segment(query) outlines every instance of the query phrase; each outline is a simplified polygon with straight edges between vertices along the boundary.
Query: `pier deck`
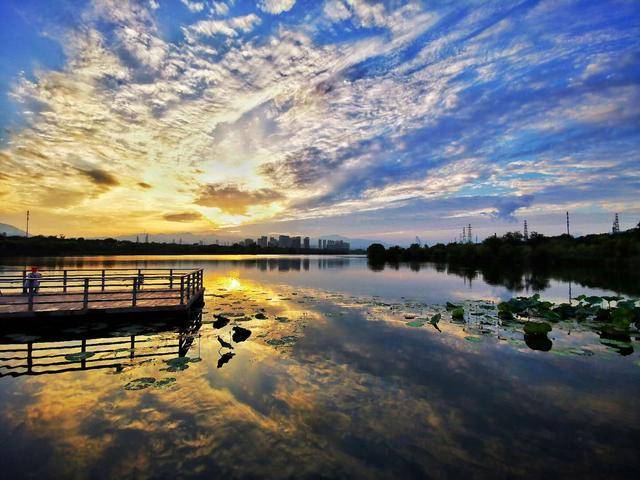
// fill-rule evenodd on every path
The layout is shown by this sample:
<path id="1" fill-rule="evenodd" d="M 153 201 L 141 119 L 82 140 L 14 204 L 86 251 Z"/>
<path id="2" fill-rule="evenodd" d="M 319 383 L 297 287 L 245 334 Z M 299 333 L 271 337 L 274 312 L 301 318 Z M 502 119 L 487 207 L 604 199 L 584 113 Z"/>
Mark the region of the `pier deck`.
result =
<path id="1" fill-rule="evenodd" d="M 0 270 L 0 320 L 6 318 L 64 316 L 127 313 L 164 312 L 186 312 L 197 302 L 202 302 L 204 291 L 202 269 L 189 270 L 169 269 L 86 269 L 77 270 L 68 269 L 64 270 L 40 270 L 42 277 L 35 280 L 29 278 L 29 270 Z"/>

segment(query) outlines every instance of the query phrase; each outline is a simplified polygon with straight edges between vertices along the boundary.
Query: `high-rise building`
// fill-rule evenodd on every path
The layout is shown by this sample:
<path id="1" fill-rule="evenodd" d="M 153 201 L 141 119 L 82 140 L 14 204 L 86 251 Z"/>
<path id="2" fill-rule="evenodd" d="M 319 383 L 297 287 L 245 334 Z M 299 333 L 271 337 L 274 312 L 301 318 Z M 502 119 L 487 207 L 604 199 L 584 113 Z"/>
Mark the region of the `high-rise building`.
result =
<path id="1" fill-rule="evenodd" d="M 278 246 L 282 248 L 290 248 L 291 246 L 291 239 L 289 236 L 285 235 L 280 235 L 278 239 Z"/>
<path id="2" fill-rule="evenodd" d="M 268 246 L 271 247 L 277 247 L 279 246 L 278 241 L 276 238 L 272 237 L 270 237 L 268 242 Z"/>
<path id="3" fill-rule="evenodd" d="M 323 249 L 338 253 L 348 253 L 350 249 L 350 244 L 341 240 L 323 240 Z"/>
<path id="4" fill-rule="evenodd" d="M 318 249 L 322 249 L 322 239 L 318 239 Z"/>
<path id="5" fill-rule="evenodd" d="M 305 250 L 309 250 L 310 248 L 310 238 L 308 237 L 304 237 L 303 242 L 303 247 Z"/>
<path id="6" fill-rule="evenodd" d="M 290 244 L 291 248 L 298 249 L 302 248 L 301 247 L 301 240 L 302 240 L 300 236 L 294 236 L 296 237 L 291 237 L 290 242 Z"/>
<path id="7" fill-rule="evenodd" d="M 258 244 L 259 247 L 264 248 L 268 246 L 268 240 L 267 236 L 261 236 L 258 240 L 257 244 Z"/>
<path id="8" fill-rule="evenodd" d="M 324 239 L 322 241 L 322 247 L 321 247 L 323 250 L 327 248 L 327 241 L 328 240 Z"/>

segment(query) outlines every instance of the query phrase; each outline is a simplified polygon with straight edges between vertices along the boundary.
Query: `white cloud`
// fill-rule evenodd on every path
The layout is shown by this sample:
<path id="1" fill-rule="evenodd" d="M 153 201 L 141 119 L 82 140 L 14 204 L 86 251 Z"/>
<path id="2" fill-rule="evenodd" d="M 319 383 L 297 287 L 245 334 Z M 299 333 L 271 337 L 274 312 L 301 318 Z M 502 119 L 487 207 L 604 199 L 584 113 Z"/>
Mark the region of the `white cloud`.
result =
<path id="1" fill-rule="evenodd" d="M 244 16 L 223 20 L 202 20 L 184 29 L 186 36 L 193 41 L 192 34 L 196 34 L 204 36 L 208 36 L 221 35 L 229 37 L 234 37 L 238 36 L 238 32 L 247 33 L 251 31 L 254 27 L 260 23 L 260 18 L 254 14 L 249 14 Z"/>
<path id="2" fill-rule="evenodd" d="M 205 6 L 203 2 L 199 2 L 190 0 L 180 0 L 189 10 L 190 11 L 194 13 L 201 12 L 204 8 Z"/>
<path id="3" fill-rule="evenodd" d="M 257 4 L 259 8 L 263 11 L 276 15 L 289 10 L 296 4 L 296 0 L 258 0 Z"/>

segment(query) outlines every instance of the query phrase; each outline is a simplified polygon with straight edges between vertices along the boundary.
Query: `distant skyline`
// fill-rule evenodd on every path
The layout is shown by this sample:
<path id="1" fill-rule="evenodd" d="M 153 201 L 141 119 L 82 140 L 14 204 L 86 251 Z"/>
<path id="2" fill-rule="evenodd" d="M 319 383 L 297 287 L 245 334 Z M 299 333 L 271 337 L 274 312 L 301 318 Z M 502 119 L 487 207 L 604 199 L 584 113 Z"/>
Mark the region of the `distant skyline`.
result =
<path id="1" fill-rule="evenodd" d="M 135 235 L 140 233 L 243 238 L 278 232 L 316 238 L 333 234 L 409 245 L 417 236 L 430 243 L 453 240 L 469 222 L 478 238 L 521 228 L 526 217 L 529 229 L 551 235 L 565 232 L 565 211 L 570 211 L 575 235 L 610 231 L 616 211 L 623 231 L 640 222 L 640 4 L 636 1 L 505 1 L 225 0 L 9 0 L 0 3 L 0 222 L 24 229 L 26 209 L 32 212 L 32 233 L 90 237 Z"/>

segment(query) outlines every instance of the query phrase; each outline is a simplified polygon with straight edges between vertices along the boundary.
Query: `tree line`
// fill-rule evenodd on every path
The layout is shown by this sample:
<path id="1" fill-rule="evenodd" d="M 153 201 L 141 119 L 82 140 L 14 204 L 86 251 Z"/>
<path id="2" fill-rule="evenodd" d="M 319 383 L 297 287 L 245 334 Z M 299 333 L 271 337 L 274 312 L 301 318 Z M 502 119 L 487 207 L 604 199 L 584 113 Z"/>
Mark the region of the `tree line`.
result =
<path id="1" fill-rule="evenodd" d="M 501 236 L 494 235 L 479 243 L 441 243 L 431 246 L 414 244 L 407 248 L 397 246 L 386 248 L 380 244 L 371 244 L 367 250 L 368 259 L 374 264 L 381 262 L 423 262 L 428 261 L 462 265 L 470 267 L 487 265 L 520 266 L 578 266 L 582 267 L 611 265 L 636 268 L 640 266 L 640 224 L 635 228 L 615 234 L 596 234 L 574 237 L 566 234 L 550 237 L 534 232 L 526 240 L 520 232 L 509 232 Z"/>
<path id="2" fill-rule="evenodd" d="M 305 250 L 291 248 L 248 246 L 241 245 L 237 243 L 232 245 L 202 244 L 198 243 L 190 244 L 183 244 L 152 242 L 137 242 L 110 238 L 102 239 L 64 238 L 53 236 L 33 236 L 28 238 L 20 236 L 0 236 L 0 257 L 60 256 L 65 255 L 186 255 L 209 254 L 297 254 L 301 253 L 318 254 L 332 254 L 336 253 L 326 250 L 313 249 Z"/>

